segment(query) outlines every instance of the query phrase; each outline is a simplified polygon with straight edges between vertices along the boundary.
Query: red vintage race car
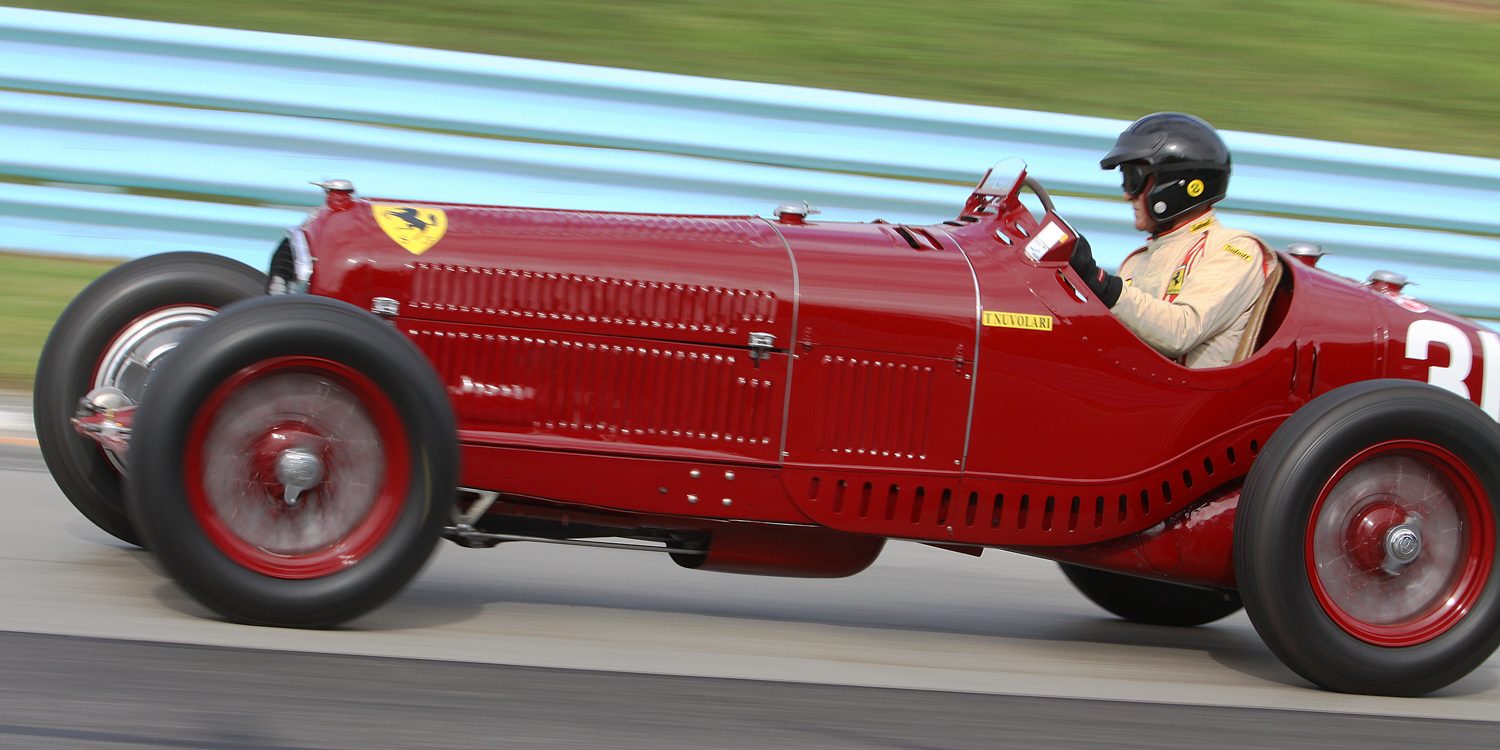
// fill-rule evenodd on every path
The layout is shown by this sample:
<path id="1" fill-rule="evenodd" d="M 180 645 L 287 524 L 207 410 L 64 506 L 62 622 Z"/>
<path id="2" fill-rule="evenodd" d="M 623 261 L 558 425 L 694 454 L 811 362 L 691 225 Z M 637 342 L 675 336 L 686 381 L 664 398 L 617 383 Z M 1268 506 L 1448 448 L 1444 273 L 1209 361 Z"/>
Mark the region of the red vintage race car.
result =
<path id="1" fill-rule="evenodd" d="M 1317 269 L 1315 254 L 1280 254 L 1233 365 L 1192 371 L 1156 353 L 1095 300 L 1067 263 L 1077 235 L 1018 161 L 989 171 L 956 219 L 934 225 L 813 223 L 805 206 L 783 206 L 775 218 L 620 214 L 361 199 L 347 182 L 323 182 L 328 201 L 275 251 L 267 274 L 211 255 L 175 253 L 124 264 L 88 287 L 60 318 L 40 361 L 35 398 L 38 437 L 52 473 L 73 504 L 108 533 L 152 549 L 173 579 L 204 604 L 236 622 L 329 627 L 379 606 L 417 573 L 440 537 L 473 548 L 520 540 L 658 549 L 688 568 L 768 575 L 846 577 L 868 566 L 891 537 L 972 553 L 996 547 L 1057 560 L 1083 594 L 1124 619 L 1180 626 L 1208 623 L 1244 607 L 1268 646 L 1293 670 L 1330 690 L 1416 695 L 1450 684 L 1486 660 L 1500 641 L 1496 524 L 1500 477 L 1500 335 L 1409 298 L 1391 276 L 1361 284 Z"/>

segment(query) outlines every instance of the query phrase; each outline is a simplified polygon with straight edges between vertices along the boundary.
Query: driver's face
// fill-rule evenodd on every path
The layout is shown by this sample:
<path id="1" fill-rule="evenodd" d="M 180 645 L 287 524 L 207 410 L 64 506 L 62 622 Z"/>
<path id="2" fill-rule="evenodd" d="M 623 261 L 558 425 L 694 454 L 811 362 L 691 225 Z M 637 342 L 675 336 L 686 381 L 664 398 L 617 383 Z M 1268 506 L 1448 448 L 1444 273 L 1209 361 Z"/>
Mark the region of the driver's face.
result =
<path id="1" fill-rule="evenodd" d="M 1146 208 L 1147 197 L 1154 185 L 1154 178 L 1148 178 L 1142 191 L 1133 197 L 1128 195 L 1123 197 L 1132 205 L 1134 213 L 1134 227 L 1139 231 L 1152 231 L 1155 227 L 1155 223 Z"/>

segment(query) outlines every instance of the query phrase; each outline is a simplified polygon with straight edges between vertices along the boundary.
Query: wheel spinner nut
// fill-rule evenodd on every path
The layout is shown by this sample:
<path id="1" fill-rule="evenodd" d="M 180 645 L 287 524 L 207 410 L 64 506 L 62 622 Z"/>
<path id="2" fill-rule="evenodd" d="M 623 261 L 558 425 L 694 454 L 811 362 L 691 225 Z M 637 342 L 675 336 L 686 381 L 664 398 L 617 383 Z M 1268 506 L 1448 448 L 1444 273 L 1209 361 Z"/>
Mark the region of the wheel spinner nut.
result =
<path id="1" fill-rule="evenodd" d="M 287 505 L 295 507 L 302 493 L 315 487 L 323 478 L 323 463 L 312 451 L 302 448 L 292 448 L 281 452 L 276 458 L 275 469 L 276 479 L 284 486 L 284 499 Z"/>
<path id="2" fill-rule="evenodd" d="M 1421 537 L 1413 528 L 1403 525 L 1391 529 L 1387 534 L 1385 541 L 1385 546 L 1388 558 L 1399 564 L 1408 564 L 1417 558 L 1421 550 Z"/>

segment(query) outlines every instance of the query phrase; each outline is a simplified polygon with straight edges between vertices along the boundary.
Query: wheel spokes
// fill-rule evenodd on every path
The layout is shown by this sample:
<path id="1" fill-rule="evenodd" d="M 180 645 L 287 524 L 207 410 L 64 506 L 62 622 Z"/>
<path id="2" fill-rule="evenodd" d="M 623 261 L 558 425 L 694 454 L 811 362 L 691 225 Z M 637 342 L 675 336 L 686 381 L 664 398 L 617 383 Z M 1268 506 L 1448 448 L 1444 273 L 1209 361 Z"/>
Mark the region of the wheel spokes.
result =
<path id="1" fill-rule="evenodd" d="M 230 532 L 246 544 L 274 555 L 296 556 L 331 547 L 344 539 L 368 516 L 379 490 L 384 461 L 378 429 L 361 408 L 356 396 L 330 380 L 311 373 L 283 373 L 251 381 L 223 403 L 203 445 L 205 492 L 209 504 Z"/>
<path id="2" fill-rule="evenodd" d="M 1442 456 L 1432 446 L 1405 445 L 1369 450 L 1341 470 L 1319 500 L 1310 529 L 1309 549 L 1316 588 L 1334 620 L 1354 635 L 1381 645 L 1405 645 L 1422 641 L 1461 618 L 1473 593 L 1473 570 L 1467 525 L 1474 492 L 1458 475 L 1443 468 Z"/>

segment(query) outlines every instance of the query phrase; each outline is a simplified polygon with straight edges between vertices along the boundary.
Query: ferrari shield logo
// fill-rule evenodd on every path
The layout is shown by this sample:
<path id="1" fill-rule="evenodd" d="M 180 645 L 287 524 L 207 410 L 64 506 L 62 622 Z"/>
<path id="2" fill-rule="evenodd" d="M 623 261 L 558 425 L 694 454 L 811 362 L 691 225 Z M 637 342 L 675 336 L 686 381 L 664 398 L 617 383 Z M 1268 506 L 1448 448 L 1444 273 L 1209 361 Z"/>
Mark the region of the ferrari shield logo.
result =
<path id="1" fill-rule="evenodd" d="M 1171 276 L 1165 294 L 1172 297 L 1180 294 L 1188 269 L 1186 265 L 1177 268 Z"/>
<path id="2" fill-rule="evenodd" d="M 372 203 L 371 208 L 378 226 L 401 247 L 415 255 L 420 255 L 435 245 L 446 234 L 447 220 L 444 210 L 423 206 Z"/>

